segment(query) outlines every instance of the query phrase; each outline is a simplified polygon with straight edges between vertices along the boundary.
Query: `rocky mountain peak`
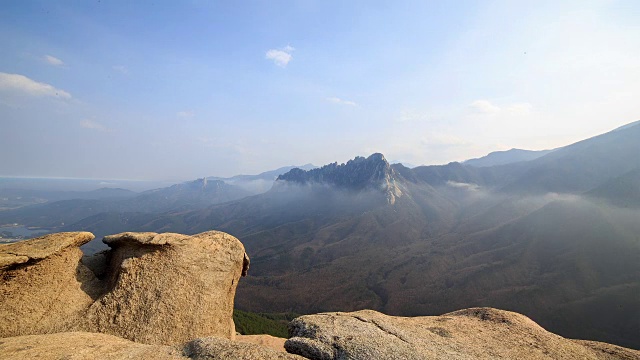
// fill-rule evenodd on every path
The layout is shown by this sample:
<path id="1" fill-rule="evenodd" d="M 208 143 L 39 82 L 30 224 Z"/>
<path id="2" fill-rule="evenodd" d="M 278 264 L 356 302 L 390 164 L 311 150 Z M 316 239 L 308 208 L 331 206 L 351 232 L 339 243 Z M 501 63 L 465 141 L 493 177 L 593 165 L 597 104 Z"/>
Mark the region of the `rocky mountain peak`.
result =
<path id="1" fill-rule="evenodd" d="M 322 167 L 306 171 L 298 168 L 293 169 L 277 178 L 277 182 L 286 182 L 296 184 L 324 184 L 352 190 L 378 189 L 386 193 L 389 203 L 394 203 L 396 198 L 402 194 L 397 185 L 397 174 L 383 155 L 379 153 L 375 153 L 366 158 L 359 156 L 342 164 L 335 162 Z"/>

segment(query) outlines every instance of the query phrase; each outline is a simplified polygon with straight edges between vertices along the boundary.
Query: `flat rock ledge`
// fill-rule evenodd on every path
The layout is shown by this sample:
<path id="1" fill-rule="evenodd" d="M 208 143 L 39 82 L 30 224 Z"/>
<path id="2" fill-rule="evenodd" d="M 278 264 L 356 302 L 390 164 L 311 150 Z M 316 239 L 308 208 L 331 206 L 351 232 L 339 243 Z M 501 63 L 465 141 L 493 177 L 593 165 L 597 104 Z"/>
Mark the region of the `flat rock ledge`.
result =
<path id="1" fill-rule="evenodd" d="M 305 359 L 299 356 L 276 351 L 257 345 L 236 342 L 226 339 L 212 337 L 196 339 L 187 343 L 174 346 L 141 344 L 110 335 L 97 333 L 77 332 L 68 332 L 52 334 L 20 336 L 0 339 L 0 356 L 3 360 L 48 359 L 84 360 L 89 359 L 114 360 L 135 359 L 174 360 L 196 359 L 201 360 L 213 360 L 217 359 L 234 360 L 262 360 L 279 359 L 288 360 Z"/>
<path id="2" fill-rule="evenodd" d="M 0 270 L 31 261 L 35 261 L 44 259 L 61 252 L 70 247 L 78 247 L 94 239 L 94 235 L 89 232 L 63 232 L 9 244 L 0 244 Z"/>
<path id="3" fill-rule="evenodd" d="M 570 340 L 549 332 L 521 314 L 489 308 L 472 308 L 437 316 L 413 317 L 396 317 L 369 310 L 346 313 L 338 312 L 303 316 L 295 319 L 289 324 L 290 338 L 285 343 L 286 351 L 315 360 L 346 359 L 354 360 L 377 359 L 627 359 L 640 359 L 640 352 L 608 344 Z"/>

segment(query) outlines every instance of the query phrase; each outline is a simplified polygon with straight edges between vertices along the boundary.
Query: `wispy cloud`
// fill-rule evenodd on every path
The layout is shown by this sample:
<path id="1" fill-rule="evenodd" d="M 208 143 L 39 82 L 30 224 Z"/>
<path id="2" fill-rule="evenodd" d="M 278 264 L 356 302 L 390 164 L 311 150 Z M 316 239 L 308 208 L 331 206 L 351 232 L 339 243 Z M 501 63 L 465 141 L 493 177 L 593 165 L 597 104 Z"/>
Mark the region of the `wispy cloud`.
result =
<path id="1" fill-rule="evenodd" d="M 291 46 L 287 45 L 287 46 L 281 49 L 271 49 L 266 52 L 265 57 L 266 59 L 271 60 L 278 66 L 285 68 L 292 59 L 292 53 L 295 49 Z"/>
<path id="2" fill-rule="evenodd" d="M 452 181 L 448 181 L 447 180 L 446 185 L 450 187 L 462 189 L 470 191 L 476 191 L 480 190 L 480 186 L 476 184 L 472 183 L 465 183 Z"/>
<path id="3" fill-rule="evenodd" d="M 469 106 L 471 110 L 477 113 L 484 114 L 496 114 L 500 112 L 501 108 L 491 103 L 490 101 L 486 100 L 477 100 L 473 102 L 469 105 Z"/>
<path id="4" fill-rule="evenodd" d="M 12 91 L 33 96 L 39 96 L 56 97 L 64 99 L 71 99 L 72 97 L 69 93 L 63 90 L 55 88 L 55 87 L 49 84 L 38 82 L 20 74 L 12 74 L 0 72 L 0 90 Z"/>
<path id="5" fill-rule="evenodd" d="M 477 114 L 486 115 L 496 115 L 500 114 L 506 116 L 514 116 L 529 115 L 532 111 L 533 106 L 529 103 L 515 103 L 505 104 L 501 106 L 494 104 L 487 100 L 476 100 L 469 105 L 469 107 L 473 113 Z"/>
<path id="6" fill-rule="evenodd" d="M 102 124 L 99 123 L 93 120 L 87 119 L 80 121 L 80 125 L 82 128 L 100 131 L 103 132 L 111 132 L 111 130 Z"/>
<path id="7" fill-rule="evenodd" d="M 176 116 L 179 118 L 190 118 L 195 116 L 195 112 L 192 110 L 184 110 L 176 113 Z"/>
<path id="8" fill-rule="evenodd" d="M 45 55 L 43 58 L 48 64 L 56 66 L 63 66 L 64 64 L 64 62 L 58 58 L 55 57 L 51 55 Z"/>
<path id="9" fill-rule="evenodd" d="M 357 103 L 347 100 L 336 97 L 329 97 L 325 99 L 328 101 L 337 104 L 353 106 L 357 106 Z"/>

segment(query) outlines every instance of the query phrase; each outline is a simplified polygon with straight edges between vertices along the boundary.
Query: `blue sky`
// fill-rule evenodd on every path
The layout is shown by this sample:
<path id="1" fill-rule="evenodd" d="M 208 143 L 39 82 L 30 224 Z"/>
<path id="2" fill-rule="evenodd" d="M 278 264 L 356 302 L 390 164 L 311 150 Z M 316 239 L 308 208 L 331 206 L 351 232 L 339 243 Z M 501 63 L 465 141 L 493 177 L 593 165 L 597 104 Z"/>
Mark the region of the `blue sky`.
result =
<path id="1" fill-rule="evenodd" d="M 640 119 L 640 3 L 636 1 L 579 1 L 208 1 L 6 1 L 0 14 L 0 175 L 155 180 L 186 180 L 198 177 L 257 173 L 283 166 L 310 163 L 320 165 L 381 151 L 389 159 L 417 165 L 459 161 L 510 148 L 543 149 L 565 145 Z"/>

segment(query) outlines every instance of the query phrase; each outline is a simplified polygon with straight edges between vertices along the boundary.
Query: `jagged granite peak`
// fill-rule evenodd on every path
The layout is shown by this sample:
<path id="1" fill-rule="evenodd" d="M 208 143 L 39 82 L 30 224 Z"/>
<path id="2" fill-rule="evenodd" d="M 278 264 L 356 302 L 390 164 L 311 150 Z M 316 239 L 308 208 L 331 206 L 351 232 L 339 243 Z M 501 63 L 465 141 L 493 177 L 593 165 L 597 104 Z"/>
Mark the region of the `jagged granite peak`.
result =
<path id="1" fill-rule="evenodd" d="M 388 202 L 393 204 L 396 198 L 403 195 L 397 184 L 397 174 L 386 159 L 382 153 L 375 153 L 366 158 L 358 156 L 346 163 L 340 164 L 336 162 L 318 168 L 305 171 L 299 168 L 295 168 L 284 174 L 279 176 L 276 181 L 281 183 L 285 182 L 297 184 L 324 184 L 352 190 L 377 189 L 386 193 Z"/>

